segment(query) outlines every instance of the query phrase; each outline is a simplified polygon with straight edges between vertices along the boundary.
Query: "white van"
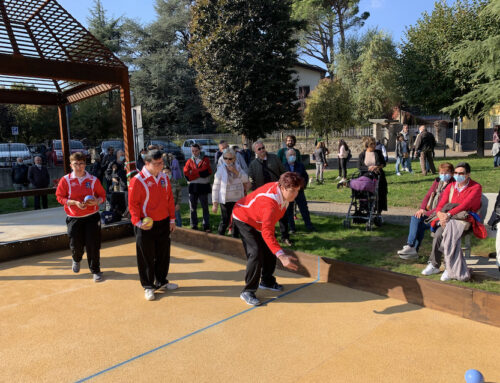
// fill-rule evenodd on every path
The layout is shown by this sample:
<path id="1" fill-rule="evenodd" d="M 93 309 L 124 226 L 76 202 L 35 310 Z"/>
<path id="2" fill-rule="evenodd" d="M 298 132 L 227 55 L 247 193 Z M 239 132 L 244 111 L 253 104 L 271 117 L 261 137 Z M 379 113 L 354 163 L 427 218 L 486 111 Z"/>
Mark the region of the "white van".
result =
<path id="1" fill-rule="evenodd" d="M 204 138 L 202 139 L 193 138 L 185 141 L 182 146 L 182 150 L 185 157 L 187 159 L 191 158 L 192 155 L 191 150 L 191 145 L 196 143 L 196 144 L 200 145 L 202 151 L 205 155 L 209 157 L 211 161 L 214 161 L 216 153 L 218 150 L 218 143 L 212 139 L 208 139 Z"/>
<path id="2" fill-rule="evenodd" d="M 31 153 L 27 145 L 23 143 L 0 143 L 0 167 L 10 167 L 16 163 L 19 157 L 23 159 L 25 165 L 33 165 L 33 161 Z"/>

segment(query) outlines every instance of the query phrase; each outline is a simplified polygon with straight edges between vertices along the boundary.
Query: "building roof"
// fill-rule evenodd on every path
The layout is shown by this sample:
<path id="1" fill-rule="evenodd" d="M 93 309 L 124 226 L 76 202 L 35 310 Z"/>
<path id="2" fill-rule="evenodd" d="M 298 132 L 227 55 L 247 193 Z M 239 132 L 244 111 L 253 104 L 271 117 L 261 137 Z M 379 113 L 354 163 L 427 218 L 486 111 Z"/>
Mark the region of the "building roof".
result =
<path id="1" fill-rule="evenodd" d="M 91 34 L 55 0 L 0 0 L 0 103 L 57 104 L 73 102 L 116 88 L 128 73 L 127 67 L 106 47 Z"/>
<path id="2" fill-rule="evenodd" d="M 296 66 L 300 67 L 314 71 L 318 72 L 322 74 L 322 76 L 325 76 L 327 72 L 326 70 L 322 68 L 311 64 L 299 62 L 296 62 L 295 65 Z"/>

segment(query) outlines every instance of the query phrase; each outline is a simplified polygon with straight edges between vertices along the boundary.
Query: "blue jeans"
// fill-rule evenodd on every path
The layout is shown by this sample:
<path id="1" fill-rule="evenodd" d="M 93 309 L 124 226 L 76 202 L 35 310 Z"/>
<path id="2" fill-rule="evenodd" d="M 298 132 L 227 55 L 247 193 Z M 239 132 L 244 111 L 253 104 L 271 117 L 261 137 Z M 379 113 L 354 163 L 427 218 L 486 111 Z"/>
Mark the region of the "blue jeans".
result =
<path id="1" fill-rule="evenodd" d="M 403 157 L 398 156 L 396 159 L 396 166 L 395 164 L 396 173 L 400 173 L 400 172 L 399 168 L 402 163 L 404 163 L 404 161 Z"/>
<path id="2" fill-rule="evenodd" d="M 412 172 L 412 169 L 410 156 L 407 157 L 409 158 L 403 158 L 403 166 L 408 169 L 409 172 Z"/>
<path id="3" fill-rule="evenodd" d="M 427 216 L 423 215 L 419 218 L 412 215 L 409 228 L 409 233 L 408 237 L 407 244 L 412 247 L 416 247 L 417 252 L 423 240 L 426 229 L 430 229 L 430 225 L 424 222 Z"/>
<path id="4" fill-rule="evenodd" d="M 494 157 L 494 167 L 499 167 L 500 165 L 500 154 L 499 154 L 495 156 Z"/>
<path id="5" fill-rule="evenodd" d="M 182 227 L 181 211 L 180 210 L 176 210 L 175 213 L 175 220 L 176 226 L 181 227 Z"/>

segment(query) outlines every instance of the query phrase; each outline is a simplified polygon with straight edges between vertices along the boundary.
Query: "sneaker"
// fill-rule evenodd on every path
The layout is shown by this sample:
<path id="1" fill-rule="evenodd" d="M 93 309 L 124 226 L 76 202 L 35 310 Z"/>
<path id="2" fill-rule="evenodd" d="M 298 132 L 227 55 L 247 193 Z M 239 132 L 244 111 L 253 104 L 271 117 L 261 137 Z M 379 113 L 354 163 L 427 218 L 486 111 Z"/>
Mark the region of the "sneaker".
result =
<path id="1" fill-rule="evenodd" d="M 103 273 L 102 272 L 98 272 L 93 274 L 93 278 L 94 282 L 102 282 L 104 280 L 103 275 Z"/>
<path id="2" fill-rule="evenodd" d="M 399 172 L 396 173 L 397 176 L 401 176 L 401 173 Z"/>
<path id="3" fill-rule="evenodd" d="M 169 290 L 175 290 L 179 288 L 178 284 L 172 283 L 166 283 L 162 285 L 156 290 L 160 290 L 164 291 Z"/>
<path id="4" fill-rule="evenodd" d="M 259 287 L 259 289 L 261 289 L 275 291 L 279 292 L 283 291 L 283 286 L 279 284 L 276 281 L 272 286 L 268 286 L 260 282 Z"/>
<path id="5" fill-rule="evenodd" d="M 249 291 L 245 291 L 240 294 L 240 298 L 245 301 L 248 305 L 257 306 L 259 306 L 261 303 L 259 299 L 255 296 L 255 293 Z"/>
<path id="6" fill-rule="evenodd" d="M 408 246 L 410 245 L 405 245 L 402 249 L 397 252 L 397 254 L 402 255 L 416 255 L 418 254 L 415 248 L 416 247 Z"/>
<path id="7" fill-rule="evenodd" d="M 341 176 L 337 176 L 335 179 L 335 181 L 341 179 Z"/>
<path id="8" fill-rule="evenodd" d="M 440 272 L 440 269 L 433 266 L 432 263 L 428 263 L 427 267 L 421 272 L 422 275 L 426 275 L 426 276 L 430 275 L 437 274 Z"/>
<path id="9" fill-rule="evenodd" d="M 404 168 L 404 171 L 409 172 L 409 170 L 406 166 L 406 168 Z"/>
<path id="10" fill-rule="evenodd" d="M 284 239 L 283 242 L 285 245 L 290 247 L 294 245 L 293 244 L 289 239 Z"/>
<path id="11" fill-rule="evenodd" d="M 442 275 L 441 274 L 440 280 L 444 282 L 451 280 L 451 279 L 448 275 L 446 268 L 445 270 Z"/>
<path id="12" fill-rule="evenodd" d="M 309 226 L 311 227 L 306 227 L 306 231 L 309 232 L 315 232 L 317 231 L 315 227 L 313 226 Z"/>
<path id="13" fill-rule="evenodd" d="M 289 234 L 295 234 L 296 233 L 295 230 L 289 230 Z"/>
<path id="14" fill-rule="evenodd" d="M 78 262 L 72 261 L 72 271 L 75 273 L 79 273 L 80 269 L 80 262 Z"/>
<path id="15" fill-rule="evenodd" d="M 147 301 L 151 301 L 155 300 L 154 290 L 152 289 L 145 289 L 145 298 Z"/>

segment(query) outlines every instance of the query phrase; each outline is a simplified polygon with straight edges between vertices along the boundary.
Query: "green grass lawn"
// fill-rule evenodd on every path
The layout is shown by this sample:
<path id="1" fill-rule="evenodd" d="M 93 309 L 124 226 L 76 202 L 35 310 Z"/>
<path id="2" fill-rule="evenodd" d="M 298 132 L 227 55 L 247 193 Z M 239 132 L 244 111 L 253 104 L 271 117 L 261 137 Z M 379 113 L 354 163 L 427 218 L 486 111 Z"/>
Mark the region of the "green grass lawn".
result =
<path id="1" fill-rule="evenodd" d="M 388 183 L 388 202 L 389 206 L 406 207 L 417 209 L 430 186 L 435 176 L 430 175 L 424 176 L 420 173 L 419 161 L 413 161 L 412 166 L 415 173 L 411 174 L 403 172 L 401 176 L 397 176 L 395 172 L 395 163 L 388 164 L 385 170 Z M 448 158 L 448 159 L 435 161 L 436 167 L 442 162 L 450 162 L 455 165 L 461 161 L 466 161 L 471 165 L 472 171 L 471 175 L 472 179 L 480 183 L 483 187 L 483 193 L 498 193 L 500 182 L 500 168 L 493 168 L 491 158 Z M 337 189 L 335 179 L 338 175 L 338 169 L 327 170 L 324 174 L 324 184 L 321 185 L 313 184 L 306 189 L 306 196 L 308 200 L 312 200 L 350 203 L 351 190 L 347 188 Z M 357 171 L 357 169 L 348 169 L 348 176 Z M 308 170 L 310 176 L 315 174 L 315 170 Z"/>
<path id="2" fill-rule="evenodd" d="M 411 275 L 418 276 L 427 263 L 432 241 L 428 233 L 420 252 L 422 256 L 416 261 L 405 261 L 400 259 L 397 254 L 397 250 L 401 249 L 406 242 L 408 231 L 407 227 L 396 225 L 385 224 L 380 228 L 370 232 L 365 231 L 365 225 L 354 225 L 349 229 L 345 229 L 342 224 L 343 218 L 338 217 L 312 215 L 311 219 L 318 232 L 308 234 L 301 219 L 297 220 L 297 233 L 290 236 L 294 243 L 293 249 L 308 253 L 358 264 L 380 268 Z M 454 281 L 448 283 L 500 293 L 500 281 L 487 280 L 482 282 L 469 282 L 465 283 Z M 473 238 L 473 252 L 477 255 L 486 256 L 495 249 L 494 237 L 480 241 Z M 220 214 L 210 213 L 210 222 L 213 234 L 217 232 L 217 228 L 220 221 Z M 181 210 L 183 226 L 189 227 L 189 209 L 187 204 L 183 204 Z M 198 208 L 199 227 L 201 227 L 202 210 Z M 425 278 L 439 280 L 440 274 Z M 279 229 L 277 229 L 277 238 L 279 238 Z"/>
<path id="3" fill-rule="evenodd" d="M 15 212 L 29 211 L 34 209 L 34 197 L 28 197 L 28 206 L 25 210 L 22 206 L 22 202 L 20 198 L 16 198 L 2 199 L 0 201 L 0 214 L 14 213 Z M 61 206 L 56 200 L 55 194 L 54 196 L 53 194 L 48 196 L 48 204 L 49 208 L 54 207 Z"/>

